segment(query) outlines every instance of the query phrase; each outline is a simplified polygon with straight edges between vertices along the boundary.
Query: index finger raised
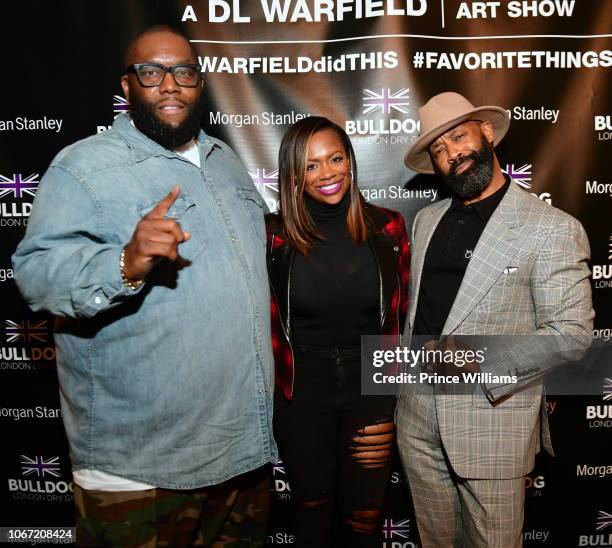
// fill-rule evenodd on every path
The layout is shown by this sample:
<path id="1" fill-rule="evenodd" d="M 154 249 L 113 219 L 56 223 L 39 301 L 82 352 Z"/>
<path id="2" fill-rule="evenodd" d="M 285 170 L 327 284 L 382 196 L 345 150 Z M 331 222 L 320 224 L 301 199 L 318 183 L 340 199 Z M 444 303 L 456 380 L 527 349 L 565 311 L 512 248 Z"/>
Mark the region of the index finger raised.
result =
<path id="1" fill-rule="evenodd" d="M 171 189 L 170 193 L 159 202 L 157 204 L 144 218 L 151 219 L 163 219 L 168 211 L 172 206 L 176 200 L 180 193 L 180 188 L 177 184 Z"/>

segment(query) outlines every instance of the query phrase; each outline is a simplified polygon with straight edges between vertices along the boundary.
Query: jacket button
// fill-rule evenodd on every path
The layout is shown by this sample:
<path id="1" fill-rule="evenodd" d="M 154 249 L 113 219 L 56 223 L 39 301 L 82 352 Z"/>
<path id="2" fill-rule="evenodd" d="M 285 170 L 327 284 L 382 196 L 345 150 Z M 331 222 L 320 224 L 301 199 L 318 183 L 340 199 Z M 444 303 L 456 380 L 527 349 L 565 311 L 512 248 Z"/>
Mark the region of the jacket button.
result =
<path id="1" fill-rule="evenodd" d="M 398 252 L 399 251 L 399 247 L 398 246 L 394 246 L 394 248 L 393 248 L 395 252 Z"/>

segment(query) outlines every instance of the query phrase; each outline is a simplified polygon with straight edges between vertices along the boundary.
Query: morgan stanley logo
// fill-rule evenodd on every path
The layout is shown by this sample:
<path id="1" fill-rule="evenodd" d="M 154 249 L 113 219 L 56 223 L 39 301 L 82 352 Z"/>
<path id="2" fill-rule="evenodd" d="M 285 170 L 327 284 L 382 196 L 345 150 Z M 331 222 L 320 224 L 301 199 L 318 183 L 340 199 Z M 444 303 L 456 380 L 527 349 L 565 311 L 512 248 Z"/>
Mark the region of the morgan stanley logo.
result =
<path id="1" fill-rule="evenodd" d="M 603 393 L 603 400 L 606 401 L 612 401 L 612 378 L 607 378 L 604 380 Z"/>
<path id="2" fill-rule="evenodd" d="M 408 108 L 410 104 L 409 99 L 409 88 L 404 88 L 392 93 L 389 88 L 383 88 L 380 93 L 368 89 L 364 89 L 363 107 L 363 114 L 369 114 L 380 111 L 381 114 L 391 114 L 392 109 L 405 114 L 409 113 Z"/>
<path id="3" fill-rule="evenodd" d="M 34 321 L 26 320 L 19 322 L 9 320 L 5 320 L 5 327 L 6 339 L 8 343 L 16 341 L 21 341 L 30 344 L 35 340 L 44 343 L 48 343 L 48 331 L 47 320 L 42 320 Z"/>
<path id="4" fill-rule="evenodd" d="M 129 109 L 129 105 L 128 100 L 118 95 L 113 95 L 113 111 L 115 115 L 119 114 L 123 112 L 127 112 Z"/>
<path id="5" fill-rule="evenodd" d="M 262 195 L 267 189 L 277 193 L 279 192 L 278 181 L 278 170 L 272 171 L 266 171 L 268 170 L 258 168 L 255 172 L 248 172 L 252 179 L 258 190 Z"/>
<path id="6" fill-rule="evenodd" d="M 612 526 L 612 514 L 600 510 L 598 513 L 596 531 L 602 531 Z"/>
<path id="7" fill-rule="evenodd" d="M 387 518 L 384 522 L 382 529 L 383 533 L 385 539 L 392 539 L 397 537 L 405 539 L 409 539 L 410 527 L 410 519 L 408 518 L 397 521 L 392 520 L 394 519 Z"/>
<path id="8" fill-rule="evenodd" d="M 0 198 L 7 196 L 11 196 L 15 198 L 22 198 L 26 195 L 34 197 L 38 188 L 39 181 L 38 180 L 39 174 L 36 173 L 23 178 L 21 174 L 13 174 L 13 178 L 10 178 L 0 175 Z"/>
<path id="9" fill-rule="evenodd" d="M 531 189 L 532 185 L 531 183 L 532 177 L 532 164 L 525 164 L 517 168 L 516 168 L 514 164 L 507 164 L 505 170 L 501 170 L 505 173 L 510 177 L 515 180 L 517 184 L 523 188 L 527 189 Z"/>
<path id="10" fill-rule="evenodd" d="M 53 477 L 60 477 L 60 468 L 59 457 L 50 457 L 46 459 L 41 456 L 35 456 L 34 458 L 30 458 L 22 454 L 20 463 L 23 476 L 30 476 L 34 475 L 39 478 L 49 475 Z"/>

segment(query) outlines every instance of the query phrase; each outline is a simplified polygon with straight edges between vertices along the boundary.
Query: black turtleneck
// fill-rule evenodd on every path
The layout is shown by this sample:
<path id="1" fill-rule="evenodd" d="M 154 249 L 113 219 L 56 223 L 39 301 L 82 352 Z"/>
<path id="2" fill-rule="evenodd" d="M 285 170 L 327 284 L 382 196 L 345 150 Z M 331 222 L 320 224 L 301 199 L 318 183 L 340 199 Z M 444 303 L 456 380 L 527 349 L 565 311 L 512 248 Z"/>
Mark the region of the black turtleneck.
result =
<path id="1" fill-rule="evenodd" d="M 326 347 L 360 345 L 360 336 L 380 333 L 379 306 L 379 276 L 374 257 L 367 242 L 355 243 L 348 232 L 346 221 L 350 198 L 348 191 L 341 202 L 335 205 L 322 204 L 306 195 L 307 207 L 318 229 L 325 239 L 314 243 L 307 258 L 296 252 L 291 282 L 291 300 L 293 341 L 297 344 Z"/>

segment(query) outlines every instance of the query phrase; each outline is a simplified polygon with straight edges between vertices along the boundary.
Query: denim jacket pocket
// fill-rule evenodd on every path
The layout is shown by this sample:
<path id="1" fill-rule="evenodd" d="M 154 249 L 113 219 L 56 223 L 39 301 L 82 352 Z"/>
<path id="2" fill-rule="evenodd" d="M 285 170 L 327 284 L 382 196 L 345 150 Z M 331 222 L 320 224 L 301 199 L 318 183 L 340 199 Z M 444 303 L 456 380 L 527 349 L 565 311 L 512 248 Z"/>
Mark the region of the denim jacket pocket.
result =
<path id="1" fill-rule="evenodd" d="M 265 245 L 265 232 L 264 209 L 265 204 L 263 199 L 257 190 L 245 188 L 236 188 L 236 191 L 246 209 L 254 232 Z"/>
<path id="2" fill-rule="evenodd" d="M 191 233 L 191 238 L 186 242 L 180 244 L 180 253 L 185 259 L 192 260 L 202 251 L 205 246 L 204 229 L 201 217 L 201 211 L 199 211 L 196 202 L 189 195 L 181 194 L 167 212 L 165 218 L 178 222 L 182 230 Z M 138 208 L 141 217 L 145 217 L 158 204 L 159 200 L 141 205 Z"/>

